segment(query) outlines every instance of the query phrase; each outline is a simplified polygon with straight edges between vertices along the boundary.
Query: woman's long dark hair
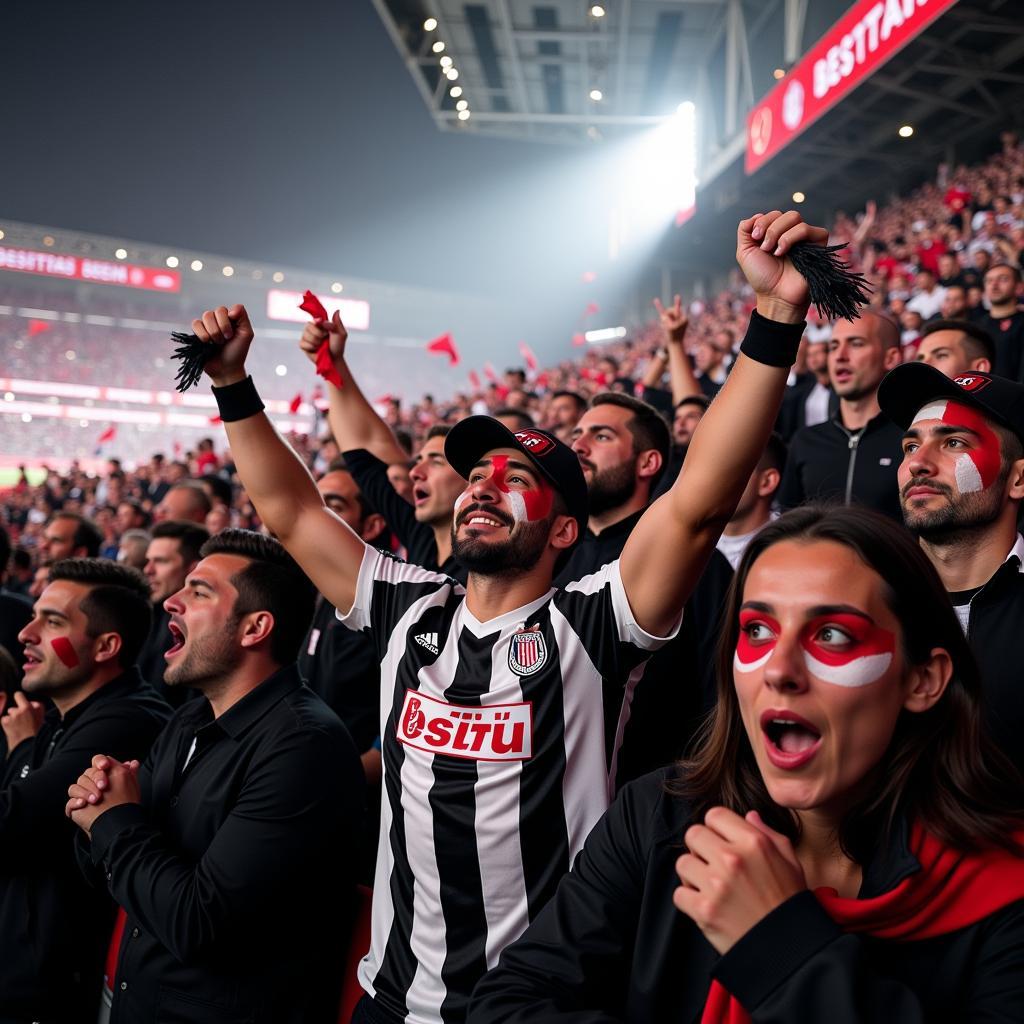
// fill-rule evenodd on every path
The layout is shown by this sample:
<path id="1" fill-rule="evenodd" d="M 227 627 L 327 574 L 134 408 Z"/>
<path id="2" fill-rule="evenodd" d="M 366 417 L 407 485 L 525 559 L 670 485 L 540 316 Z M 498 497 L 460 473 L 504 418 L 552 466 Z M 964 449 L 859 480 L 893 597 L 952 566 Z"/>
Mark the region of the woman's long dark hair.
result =
<path id="1" fill-rule="evenodd" d="M 939 576 L 911 534 L 880 514 L 857 507 L 809 506 L 789 512 L 759 532 L 747 548 L 731 586 L 717 655 L 717 705 L 706 723 L 696 750 L 670 786 L 691 803 L 694 821 L 700 821 L 712 806 L 725 806 L 741 814 L 754 810 L 773 828 L 796 840 L 800 831 L 795 815 L 771 801 L 742 722 L 733 679 L 733 659 L 738 636 L 738 618 L 747 576 L 756 560 L 770 547 L 784 541 L 833 541 L 850 549 L 885 581 L 885 600 L 902 625 L 902 654 L 909 666 L 925 663 L 934 648 L 944 648 L 952 658 L 953 674 L 945 693 L 931 709 L 921 713 L 901 712 L 890 744 L 876 772 L 877 782 L 848 813 L 837 836 L 844 852 L 861 863 L 879 841 L 885 841 L 898 817 L 916 821 L 949 846 L 966 851 L 995 845 L 1020 852 L 1011 835 L 1024 824 L 1022 782 L 1013 764 L 984 736 L 981 726 L 982 685 L 978 668 Z"/>

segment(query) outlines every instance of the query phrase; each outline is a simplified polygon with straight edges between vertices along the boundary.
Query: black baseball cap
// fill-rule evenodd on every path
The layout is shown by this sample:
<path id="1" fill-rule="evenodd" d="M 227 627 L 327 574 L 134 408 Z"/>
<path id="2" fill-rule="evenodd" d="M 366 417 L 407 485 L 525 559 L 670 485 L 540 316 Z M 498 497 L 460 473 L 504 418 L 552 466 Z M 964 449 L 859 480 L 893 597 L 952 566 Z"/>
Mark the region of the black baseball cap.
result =
<path id="1" fill-rule="evenodd" d="M 549 432 L 534 427 L 513 432 L 498 420 L 486 415 L 476 415 L 465 418 L 454 425 L 445 438 L 444 450 L 448 463 L 467 480 L 473 468 L 489 451 L 500 448 L 519 449 L 533 466 L 545 477 L 564 499 L 570 513 L 578 522 L 580 539 L 584 535 L 589 517 L 587 487 L 580 462 L 575 452 Z"/>
<path id="2" fill-rule="evenodd" d="M 952 400 L 974 408 L 1012 432 L 1024 443 L 1024 385 L 994 374 L 972 371 L 951 379 L 937 369 L 922 362 L 912 362 L 897 366 L 884 377 L 878 389 L 878 401 L 883 412 L 902 428 L 909 429 L 915 417 L 924 406 L 936 400 Z"/>

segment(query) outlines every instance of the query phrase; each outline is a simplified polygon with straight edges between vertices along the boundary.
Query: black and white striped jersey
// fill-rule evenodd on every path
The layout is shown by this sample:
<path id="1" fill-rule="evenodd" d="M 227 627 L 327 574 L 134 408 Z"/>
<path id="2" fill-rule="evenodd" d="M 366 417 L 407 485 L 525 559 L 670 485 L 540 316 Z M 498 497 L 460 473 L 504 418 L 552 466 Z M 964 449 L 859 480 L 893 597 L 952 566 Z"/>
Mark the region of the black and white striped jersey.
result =
<path id="1" fill-rule="evenodd" d="M 374 891 L 371 949 L 360 965 L 359 979 L 381 1010 L 415 1024 L 462 1021 L 473 986 L 550 897 L 610 799 L 616 756 L 632 695 L 649 654 L 666 640 L 645 633 L 632 618 L 616 563 L 488 622 L 478 621 L 466 606 L 464 588 L 452 579 L 367 548 L 352 610 L 340 619 L 353 629 L 370 630 L 381 659 L 381 729 L 384 769 L 381 834 Z"/>

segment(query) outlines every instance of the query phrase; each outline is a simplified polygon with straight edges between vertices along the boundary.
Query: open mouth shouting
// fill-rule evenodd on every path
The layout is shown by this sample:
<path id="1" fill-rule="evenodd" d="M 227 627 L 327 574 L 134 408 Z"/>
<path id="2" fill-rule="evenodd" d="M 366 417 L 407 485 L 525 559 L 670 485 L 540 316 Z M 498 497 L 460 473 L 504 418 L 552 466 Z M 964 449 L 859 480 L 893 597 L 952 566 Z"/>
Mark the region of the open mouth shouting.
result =
<path id="1" fill-rule="evenodd" d="M 164 654 L 165 659 L 169 660 L 179 653 L 184 646 L 185 642 L 185 632 L 178 623 L 173 620 L 167 625 L 174 641 L 173 645 Z"/>
<path id="2" fill-rule="evenodd" d="M 421 485 L 416 485 L 413 489 L 413 498 L 414 506 L 418 507 L 428 500 L 430 497 L 430 490 Z"/>
<path id="3" fill-rule="evenodd" d="M 760 723 L 767 757 L 775 767 L 790 770 L 799 768 L 806 764 L 816 755 L 821 745 L 821 732 L 809 721 L 789 710 L 768 708 L 761 714 Z"/>

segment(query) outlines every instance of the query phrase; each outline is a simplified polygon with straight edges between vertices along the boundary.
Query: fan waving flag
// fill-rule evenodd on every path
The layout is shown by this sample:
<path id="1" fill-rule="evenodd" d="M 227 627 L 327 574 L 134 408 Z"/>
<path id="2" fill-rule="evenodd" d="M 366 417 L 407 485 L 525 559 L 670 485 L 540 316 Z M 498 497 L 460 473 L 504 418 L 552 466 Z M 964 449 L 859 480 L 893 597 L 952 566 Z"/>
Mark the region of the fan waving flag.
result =
<path id="1" fill-rule="evenodd" d="M 330 354 L 329 339 L 325 339 L 317 350 L 315 365 L 316 373 L 337 387 L 341 389 L 343 382 Z M 299 309 L 310 314 L 318 325 L 325 325 L 328 319 L 327 311 L 317 296 L 307 289 L 303 297 L 303 302 L 299 305 Z"/>
<path id="2" fill-rule="evenodd" d="M 447 332 L 428 342 L 426 346 L 427 351 L 436 354 L 447 355 L 451 366 L 456 366 L 460 361 L 460 356 L 451 334 Z"/>
<path id="3" fill-rule="evenodd" d="M 299 410 L 303 401 L 303 396 L 301 392 L 295 395 L 291 400 L 289 404 L 289 410 L 292 415 L 296 414 Z"/>
<path id="4" fill-rule="evenodd" d="M 117 434 L 117 428 L 115 425 L 111 425 L 104 431 L 100 435 L 97 440 L 97 444 L 101 445 L 114 440 Z"/>

